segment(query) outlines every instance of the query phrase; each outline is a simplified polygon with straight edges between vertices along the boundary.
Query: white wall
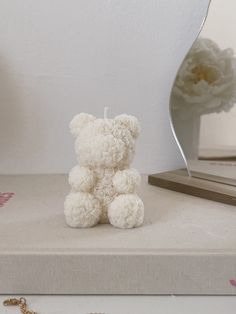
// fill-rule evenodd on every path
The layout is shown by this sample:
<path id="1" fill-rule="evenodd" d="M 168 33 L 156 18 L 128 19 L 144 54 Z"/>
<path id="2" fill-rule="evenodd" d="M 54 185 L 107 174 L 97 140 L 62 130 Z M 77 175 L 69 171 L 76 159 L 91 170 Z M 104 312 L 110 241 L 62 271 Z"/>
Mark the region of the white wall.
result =
<path id="1" fill-rule="evenodd" d="M 173 169 L 184 164 L 172 135 L 169 123 L 168 110 L 169 95 L 174 76 L 185 54 L 195 38 L 206 11 L 208 0 L 47 0 L 0 0 L 0 167 L 0 173 L 13 173 L 64 172 L 69 170 L 75 163 L 73 140 L 68 131 L 68 123 L 75 113 L 86 111 L 102 117 L 103 107 L 109 105 L 111 116 L 124 112 L 136 115 L 140 120 L 143 131 L 138 143 L 135 165 L 143 172 L 152 172 Z"/>

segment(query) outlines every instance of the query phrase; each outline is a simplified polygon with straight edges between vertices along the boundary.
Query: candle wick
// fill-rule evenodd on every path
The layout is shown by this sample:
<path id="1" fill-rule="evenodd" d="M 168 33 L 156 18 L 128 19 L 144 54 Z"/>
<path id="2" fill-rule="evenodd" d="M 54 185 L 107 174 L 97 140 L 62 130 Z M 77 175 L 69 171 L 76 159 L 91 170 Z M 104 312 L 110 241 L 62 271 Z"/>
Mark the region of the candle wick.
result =
<path id="1" fill-rule="evenodd" d="M 104 119 L 107 120 L 108 118 L 108 113 L 107 115 L 109 107 L 104 107 Z"/>

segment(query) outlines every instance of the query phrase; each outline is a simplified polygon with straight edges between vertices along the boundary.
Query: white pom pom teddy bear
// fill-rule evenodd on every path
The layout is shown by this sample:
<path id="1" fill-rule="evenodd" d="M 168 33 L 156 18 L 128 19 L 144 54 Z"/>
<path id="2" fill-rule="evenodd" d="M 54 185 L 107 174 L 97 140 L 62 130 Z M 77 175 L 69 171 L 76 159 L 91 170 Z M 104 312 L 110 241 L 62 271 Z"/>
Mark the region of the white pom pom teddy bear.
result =
<path id="1" fill-rule="evenodd" d="M 70 172 L 69 177 L 69 182 L 71 186 L 71 193 L 66 197 L 65 204 L 65 216 L 67 224 L 71 227 L 78 228 L 92 227 L 99 223 L 110 223 L 114 226 L 120 228 L 131 228 L 140 226 L 143 222 L 144 214 L 144 206 L 142 201 L 136 193 L 136 188 L 140 182 L 140 174 L 134 169 L 130 168 L 130 164 L 133 159 L 135 148 L 135 140 L 138 136 L 140 131 L 138 120 L 133 116 L 124 114 L 117 116 L 113 119 L 97 119 L 92 115 L 84 113 L 80 113 L 74 117 L 70 124 L 71 133 L 76 137 L 75 149 L 79 165 L 75 166 Z"/>

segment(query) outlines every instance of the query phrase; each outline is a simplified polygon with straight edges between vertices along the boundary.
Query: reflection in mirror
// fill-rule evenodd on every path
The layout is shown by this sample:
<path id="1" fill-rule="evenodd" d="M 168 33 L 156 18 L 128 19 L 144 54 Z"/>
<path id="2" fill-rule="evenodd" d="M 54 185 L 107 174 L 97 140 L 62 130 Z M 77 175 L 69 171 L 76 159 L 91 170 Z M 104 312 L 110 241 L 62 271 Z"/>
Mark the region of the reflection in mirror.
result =
<path id="1" fill-rule="evenodd" d="M 208 16 L 199 37 L 198 37 L 183 62 L 179 70 L 171 93 L 170 108 L 171 118 L 174 132 L 186 162 L 189 174 L 193 176 L 233 185 L 236 185 L 236 69 L 236 60 L 235 56 L 236 48 L 236 38 L 235 34 L 236 22 L 235 18 L 236 0 L 227 0 L 222 3 L 222 0 L 212 0 L 210 4 Z"/>

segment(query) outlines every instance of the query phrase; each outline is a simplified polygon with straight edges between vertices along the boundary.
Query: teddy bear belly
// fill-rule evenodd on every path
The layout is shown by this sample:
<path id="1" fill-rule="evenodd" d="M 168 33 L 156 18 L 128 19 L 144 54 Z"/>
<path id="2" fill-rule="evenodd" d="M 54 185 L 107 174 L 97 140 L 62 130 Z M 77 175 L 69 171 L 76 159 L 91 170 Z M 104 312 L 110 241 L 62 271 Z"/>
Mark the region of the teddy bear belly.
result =
<path id="1" fill-rule="evenodd" d="M 114 170 L 105 170 L 100 173 L 100 171 L 97 175 L 97 183 L 94 189 L 93 193 L 95 197 L 99 200 L 102 208 L 102 214 L 100 219 L 100 223 L 108 223 L 108 214 L 107 216 L 108 208 L 109 204 L 111 203 L 116 195 L 115 189 L 114 189 L 112 181 L 114 174 Z"/>

